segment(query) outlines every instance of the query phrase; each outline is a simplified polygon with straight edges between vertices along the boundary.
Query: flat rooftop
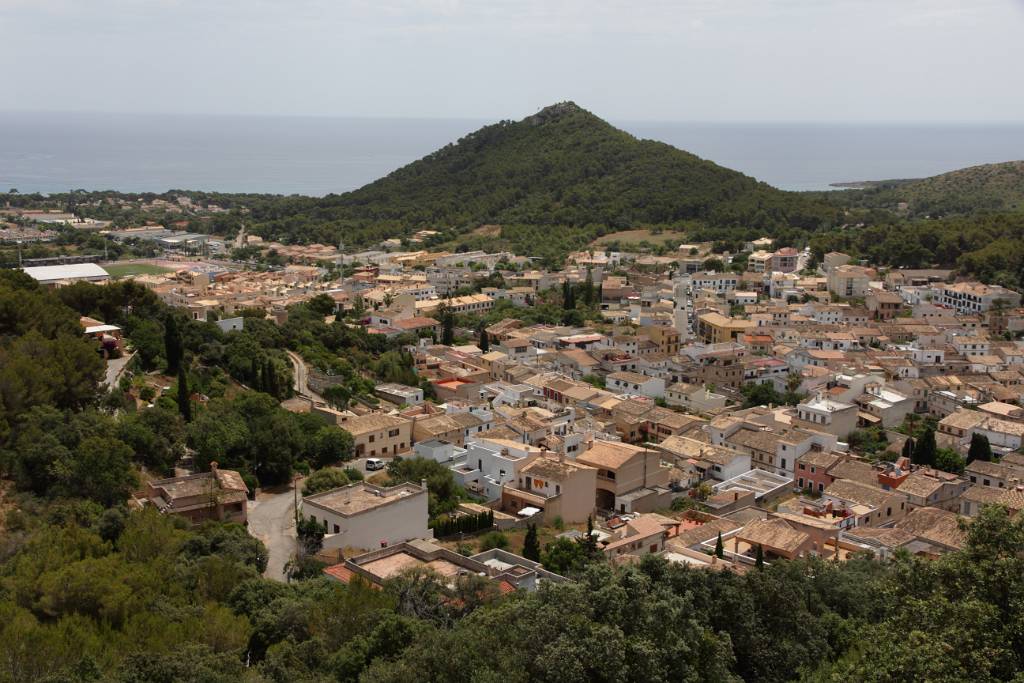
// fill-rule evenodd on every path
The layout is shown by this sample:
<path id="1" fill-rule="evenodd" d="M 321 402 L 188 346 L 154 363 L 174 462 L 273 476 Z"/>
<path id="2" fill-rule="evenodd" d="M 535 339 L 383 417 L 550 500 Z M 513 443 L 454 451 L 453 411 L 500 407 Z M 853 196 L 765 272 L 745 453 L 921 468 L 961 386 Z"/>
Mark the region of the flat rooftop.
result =
<path id="1" fill-rule="evenodd" d="M 370 573 L 382 581 L 388 579 L 414 567 L 425 567 L 445 577 L 456 576 L 462 568 L 446 559 L 440 558 L 428 561 L 422 560 L 406 552 L 400 552 L 359 564 L 361 568 Z"/>
<path id="2" fill-rule="evenodd" d="M 753 469 L 747 472 L 720 483 L 714 487 L 716 492 L 723 492 L 738 489 L 746 490 L 754 493 L 757 500 L 781 487 L 786 486 L 792 483 L 791 479 L 762 470 Z"/>
<path id="3" fill-rule="evenodd" d="M 379 487 L 361 482 L 303 498 L 304 504 L 311 504 L 331 512 L 346 516 L 353 515 L 391 504 L 403 499 L 426 492 L 420 486 L 409 483 L 387 488 Z"/>

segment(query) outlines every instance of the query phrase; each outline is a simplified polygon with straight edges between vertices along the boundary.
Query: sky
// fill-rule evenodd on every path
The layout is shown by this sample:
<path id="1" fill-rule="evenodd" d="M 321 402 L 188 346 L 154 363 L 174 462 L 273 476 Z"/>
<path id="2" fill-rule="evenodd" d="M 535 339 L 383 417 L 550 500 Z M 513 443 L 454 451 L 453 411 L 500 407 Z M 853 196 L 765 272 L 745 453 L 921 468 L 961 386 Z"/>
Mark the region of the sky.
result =
<path id="1" fill-rule="evenodd" d="M 572 100 L 604 118 L 629 121 L 1024 122 L 1024 0 L 355 0 L 0 0 L 0 63 L 5 64 L 0 110 L 137 112 L 435 118 L 518 119 L 554 102 Z"/>

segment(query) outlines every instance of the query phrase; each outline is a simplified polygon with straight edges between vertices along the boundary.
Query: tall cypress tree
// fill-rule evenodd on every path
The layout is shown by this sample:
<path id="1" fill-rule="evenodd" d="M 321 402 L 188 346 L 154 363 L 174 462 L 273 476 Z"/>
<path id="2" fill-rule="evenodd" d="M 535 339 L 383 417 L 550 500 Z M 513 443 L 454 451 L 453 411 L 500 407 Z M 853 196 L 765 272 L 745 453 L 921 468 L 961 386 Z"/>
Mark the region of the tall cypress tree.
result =
<path id="1" fill-rule="evenodd" d="M 180 367 L 183 354 L 181 337 L 173 314 L 168 314 L 165 321 L 164 326 L 165 357 L 167 362 L 167 374 L 177 374 Z"/>
<path id="2" fill-rule="evenodd" d="M 180 413 L 185 422 L 190 422 L 192 417 L 191 413 L 190 394 L 186 373 L 184 367 L 179 366 L 177 381 L 177 401 Z"/>
<path id="3" fill-rule="evenodd" d="M 478 346 L 482 352 L 486 353 L 489 349 L 489 337 L 487 332 L 485 328 L 481 327 L 479 341 Z"/>
<path id="4" fill-rule="evenodd" d="M 272 359 L 267 358 L 263 367 L 263 391 L 277 398 L 278 394 L 277 374 Z"/>
<path id="5" fill-rule="evenodd" d="M 756 556 L 755 565 L 757 569 L 763 569 L 764 565 L 764 552 L 762 544 L 758 544 L 756 551 Z"/>
<path id="6" fill-rule="evenodd" d="M 594 558 L 597 554 L 597 540 L 593 533 L 594 529 L 592 516 L 588 516 L 585 539 L 582 539 L 582 543 L 588 558 Z"/>
<path id="7" fill-rule="evenodd" d="M 446 312 L 443 318 L 442 338 L 441 343 L 444 345 L 451 346 L 454 342 L 454 316 L 450 312 Z"/>
<path id="8" fill-rule="evenodd" d="M 979 460 L 987 462 L 991 462 L 993 458 L 993 454 L 989 440 L 985 435 L 975 432 L 972 435 L 966 463 L 970 463 L 975 460 Z"/>
<path id="9" fill-rule="evenodd" d="M 257 358 L 253 357 L 250 362 L 250 376 L 249 380 L 250 386 L 253 390 L 260 391 L 262 390 L 262 380 L 260 368 Z"/>
<path id="10" fill-rule="evenodd" d="M 715 555 L 719 558 L 724 558 L 724 546 L 722 536 L 720 530 L 717 537 L 715 549 Z"/>
<path id="11" fill-rule="evenodd" d="M 576 308 L 575 293 L 575 288 L 571 283 L 567 282 L 565 284 L 565 289 L 563 299 L 563 306 L 564 310 L 573 310 Z"/>
<path id="12" fill-rule="evenodd" d="M 927 428 L 915 445 L 912 456 L 912 463 L 921 466 L 934 467 L 936 461 L 937 451 L 937 447 L 934 430 L 930 428 Z"/>
<path id="13" fill-rule="evenodd" d="M 583 301 L 587 306 L 591 306 L 594 302 L 594 290 L 592 270 L 588 265 L 583 291 Z"/>
<path id="14" fill-rule="evenodd" d="M 524 541 L 523 553 L 523 557 L 535 561 L 540 561 L 541 550 L 538 535 L 537 529 L 535 524 L 529 524 Z"/>

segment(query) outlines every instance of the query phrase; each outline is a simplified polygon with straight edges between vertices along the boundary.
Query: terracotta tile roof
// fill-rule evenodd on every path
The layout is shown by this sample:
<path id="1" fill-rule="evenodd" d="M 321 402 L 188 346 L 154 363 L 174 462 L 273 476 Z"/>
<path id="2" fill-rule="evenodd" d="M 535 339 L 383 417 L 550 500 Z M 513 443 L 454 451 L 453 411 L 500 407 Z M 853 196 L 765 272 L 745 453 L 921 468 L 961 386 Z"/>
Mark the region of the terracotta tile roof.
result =
<path id="1" fill-rule="evenodd" d="M 803 544 L 809 540 L 809 535 L 794 528 L 783 520 L 777 519 L 758 520 L 748 524 L 738 533 L 739 539 L 753 545 L 761 545 L 768 549 L 779 550 L 791 553 L 797 552 Z"/>
<path id="2" fill-rule="evenodd" d="M 966 534 L 959 527 L 959 516 L 955 513 L 937 508 L 925 507 L 911 511 L 906 518 L 896 523 L 895 528 L 911 533 L 922 540 L 951 548 L 959 549 L 963 547 Z"/>

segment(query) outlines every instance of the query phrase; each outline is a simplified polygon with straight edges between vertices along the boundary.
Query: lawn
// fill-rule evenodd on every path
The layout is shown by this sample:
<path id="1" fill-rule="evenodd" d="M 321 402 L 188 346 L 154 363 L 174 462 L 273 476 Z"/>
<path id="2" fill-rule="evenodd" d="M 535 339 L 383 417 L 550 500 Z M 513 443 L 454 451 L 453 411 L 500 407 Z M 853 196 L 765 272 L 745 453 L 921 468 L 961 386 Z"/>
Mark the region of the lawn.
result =
<path id="1" fill-rule="evenodd" d="M 115 279 L 139 275 L 159 274 L 164 273 L 171 272 L 171 269 L 147 263 L 126 263 L 116 264 L 110 264 L 102 267 Z"/>

